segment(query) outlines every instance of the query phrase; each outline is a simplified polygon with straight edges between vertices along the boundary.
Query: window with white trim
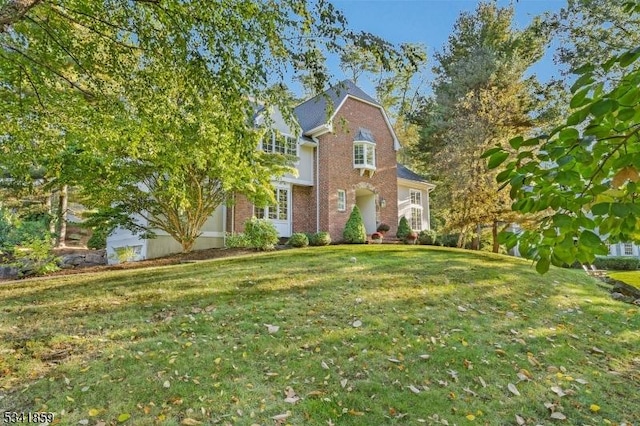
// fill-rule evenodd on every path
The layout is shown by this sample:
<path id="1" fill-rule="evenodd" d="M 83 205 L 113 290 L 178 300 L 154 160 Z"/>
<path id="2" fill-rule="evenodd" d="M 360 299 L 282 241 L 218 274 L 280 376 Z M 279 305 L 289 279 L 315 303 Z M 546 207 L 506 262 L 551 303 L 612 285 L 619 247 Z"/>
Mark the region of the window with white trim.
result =
<path id="1" fill-rule="evenodd" d="M 260 219 L 280 220 L 284 221 L 288 220 L 289 202 L 288 204 L 289 197 L 287 188 L 276 188 L 274 191 L 274 197 L 276 200 L 276 204 L 267 206 L 262 208 L 258 207 L 255 208 L 255 216 Z"/>
<path id="2" fill-rule="evenodd" d="M 354 168 L 364 169 L 371 170 L 375 170 L 376 168 L 375 143 L 360 141 L 354 142 L 353 159 Z"/>
<path id="3" fill-rule="evenodd" d="M 422 218 L 423 214 L 422 195 L 421 191 L 412 189 L 410 189 L 410 225 L 413 230 L 418 231 L 422 231 Z"/>
<path id="4" fill-rule="evenodd" d="M 633 254 L 633 245 L 630 243 L 624 243 L 623 248 L 623 254 L 626 256 L 632 256 Z"/>
<path id="5" fill-rule="evenodd" d="M 290 155 L 294 156 L 298 156 L 298 146 L 297 139 L 288 135 L 272 132 L 262 141 L 262 148 L 264 152 Z"/>
<path id="6" fill-rule="evenodd" d="M 338 197 L 337 202 L 337 210 L 341 212 L 347 211 L 346 210 L 346 191 L 342 190 L 338 190 L 337 193 Z"/>

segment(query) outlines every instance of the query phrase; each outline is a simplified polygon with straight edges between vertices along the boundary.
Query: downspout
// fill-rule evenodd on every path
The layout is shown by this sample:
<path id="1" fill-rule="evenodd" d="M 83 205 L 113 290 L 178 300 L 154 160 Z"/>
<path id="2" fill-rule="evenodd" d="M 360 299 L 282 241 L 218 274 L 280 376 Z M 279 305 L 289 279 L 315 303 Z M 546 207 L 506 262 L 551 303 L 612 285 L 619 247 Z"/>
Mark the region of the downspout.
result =
<path id="1" fill-rule="evenodd" d="M 316 142 L 315 155 L 316 165 L 315 163 L 316 180 L 315 184 L 316 188 L 316 233 L 320 232 L 319 222 L 320 218 L 320 203 L 319 196 L 320 192 L 319 187 L 319 145 L 318 141 L 316 137 L 311 138 Z"/>
<path id="2" fill-rule="evenodd" d="M 226 204 L 222 205 L 223 209 L 223 247 L 226 247 L 227 227 L 227 210 L 228 208 Z"/>

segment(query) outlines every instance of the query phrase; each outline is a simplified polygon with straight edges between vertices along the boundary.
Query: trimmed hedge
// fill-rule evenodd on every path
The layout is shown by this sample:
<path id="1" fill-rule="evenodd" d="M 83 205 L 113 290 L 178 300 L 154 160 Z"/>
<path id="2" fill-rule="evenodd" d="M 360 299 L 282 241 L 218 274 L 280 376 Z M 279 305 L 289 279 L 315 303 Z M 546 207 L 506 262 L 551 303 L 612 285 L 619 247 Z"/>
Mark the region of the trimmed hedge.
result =
<path id="1" fill-rule="evenodd" d="M 313 234 L 309 238 L 309 244 L 312 246 L 326 246 L 331 244 L 331 238 L 329 233 L 324 231 L 320 231 L 320 232 Z"/>
<path id="2" fill-rule="evenodd" d="M 345 243 L 350 244 L 364 244 L 367 240 L 367 236 L 365 227 L 359 208 L 355 205 L 345 226 L 343 233 L 343 238 Z"/>
<path id="3" fill-rule="evenodd" d="M 593 263 L 595 267 L 599 269 L 614 270 L 635 270 L 639 268 L 640 262 L 640 258 L 634 257 L 628 257 L 597 257 Z"/>
<path id="4" fill-rule="evenodd" d="M 402 216 L 399 221 L 399 222 L 396 234 L 397 238 L 403 240 L 412 232 L 412 230 L 410 226 L 408 221 L 405 216 Z"/>

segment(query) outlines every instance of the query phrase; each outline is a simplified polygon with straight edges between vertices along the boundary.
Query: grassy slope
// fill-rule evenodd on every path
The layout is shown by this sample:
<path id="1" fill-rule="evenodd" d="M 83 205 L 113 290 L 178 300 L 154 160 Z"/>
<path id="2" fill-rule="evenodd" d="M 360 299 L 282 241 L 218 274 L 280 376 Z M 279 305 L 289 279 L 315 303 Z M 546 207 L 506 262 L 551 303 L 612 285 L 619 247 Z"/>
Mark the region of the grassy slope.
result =
<path id="1" fill-rule="evenodd" d="M 615 271 L 607 274 L 612 278 L 624 282 L 630 285 L 635 287 L 640 288 L 640 271 Z"/>
<path id="2" fill-rule="evenodd" d="M 0 409 L 54 411 L 60 423 L 116 424 L 118 416 L 128 424 L 193 424 L 197 421 L 226 424 L 274 424 L 273 415 L 290 414 L 282 424 L 346 425 L 421 424 L 516 424 L 516 413 L 529 424 L 552 424 L 546 402 L 565 415 L 569 424 L 639 423 L 640 316 L 638 307 L 613 301 L 592 279 L 578 271 L 553 269 L 545 276 L 537 275 L 528 262 L 501 256 L 435 248 L 384 245 L 311 248 L 154 269 L 91 274 L 0 285 Z M 302 399 L 295 404 L 284 402 L 288 386 Z M 273 334 L 265 323 L 280 327 Z M 513 394 L 508 385 L 513 383 L 520 395 Z"/>

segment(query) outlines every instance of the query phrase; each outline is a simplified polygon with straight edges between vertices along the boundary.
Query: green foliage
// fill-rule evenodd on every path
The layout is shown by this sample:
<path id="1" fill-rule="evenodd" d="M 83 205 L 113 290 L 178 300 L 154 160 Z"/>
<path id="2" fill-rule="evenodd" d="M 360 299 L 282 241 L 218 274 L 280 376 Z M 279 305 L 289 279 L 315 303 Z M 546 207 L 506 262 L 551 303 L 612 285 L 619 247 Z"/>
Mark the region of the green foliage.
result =
<path id="1" fill-rule="evenodd" d="M 321 231 L 314 234 L 313 234 L 311 238 L 309 238 L 309 242 L 311 246 L 326 246 L 331 244 L 331 238 L 329 233 L 327 232 Z"/>
<path id="2" fill-rule="evenodd" d="M 302 247 L 307 247 L 309 244 L 309 240 L 306 234 L 302 233 L 296 233 L 292 234 L 287 243 L 289 245 L 293 247 L 299 248 Z"/>
<path id="3" fill-rule="evenodd" d="M 399 222 L 396 234 L 397 238 L 404 240 L 412 231 L 412 230 L 408 221 L 405 216 L 402 216 L 399 221 Z"/>
<path id="4" fill-rule="evenodd" d="M 388 224 L 384 223 L 380 223 L 377 228 L 377 232 L 382 233 L 384 234 L 390 230 L 390 226 Z"/>
<path id="5" fill-rule="evenodd" d="M 47 222 L 44 217 L 39 220 L 22 220 L 16 214 L 12 213 L 5 209 L 0 209 L 0 250 L 11 252 L 18 246 L 22 246 L 34 240 L 41 239 L 50 241 L 52 236 L 49 231 Z"/>
<path id="6" fill-rule="evenodd" d="M 110 256 L 115 259 L 119 263 L 125 263 L 135 261 L 135 249 L 131 246 L 125 246 L 123 247 L 119 247 L 114 249 L 114 254 Z"/>
<path id="7" fill-rule="evenodd" d="M 537 271 L 545 273 L 551 265 L 571 264 L 576 260 L 584 264 L 593 263 L 596 256 L 609 254 L 603 236 L 610 242 L 629 241 L 640 242 L 640 207 L 637 202 L 640 173 L 640 70 L 637 66 L 640 48 L 634 48 L 598 66 L 589 64 L 576 71 L 578 77 L 572 88 L 572 114 L 567 117 L 565 122 L 551 132 L 531 138 L 518 137 L 511 140 L 510 144 L 517 152 L 505 158 L 506 149 L 497 147 L 484 153 L 494 165 L 505 168 L 496 178 L 500 184 L 509 185 L 513 210 L 524 213 L 538 213 L 543 215 L 535 227 L 520 234 L 503 233 L 500 240 L 510 248 L 519 243 L 521 253 L 537 262 Z M 622 72 L 619 82 L 608 91 L 597 76 L 611 69 L 616 64 Z"/>
<path id="8" fill-rule="evenodd" d="M 37 275 L 44 275 L 59 270 L 59 258 L 51 253 L 52 243 L 51 238 L 41 237 L 32 237 L 21 242 L 20 246 L 13 251 L 13 256 L 15 260 L 14 265 L 18 267 L 22 276 Z"/>
<path id="9" fill-rule="evenodd" d="M 87 242 L 87 247 L 90 249 L 102 249 L 106 248 L 107 242 L 107 238 L 108 234 L 102 229 L 94 229 L 91 236 Z"/>
<path id="10" fill-rule="evenodd" d="M 225 238 L 225 247 L 230 248 L 245 248 L 249 247 L 249 243 L 248 239 L 244 233 L 226 233 Z"/>
<path id="11" fill-rule="evenodd" d="M 640 259 L 633 257 L 603 257 L 597 256 L 593 262 L 594 266 L 599 269 L 608 270 L 637 270 L 640 265 Z"/>
<path id="12" fill-rule="evenodd" d="M 343 241 L 348 244 L 364 244 L 367 239 L 366 229 L 359 208 L 356 206 L 354 206 L 352 211 L 343 231 Z"/>
<path id="13" fill-rule="evenodd" d="M 439 245 L 438 242 L 438 236 L 436 231 L 432 230 L 424 230 L 419 233 L 418 238 L 418 243 L 422 245 Z"/>
<path id="14" fill-rule="evenodd" d="M 273 250 L 278 242 L 279 240 L 278 232 L 273 223 L 266 219 L 258 219 L 254 217 L 244 222 L 244 226 L 245 230 L 244 234 L 248 243 L 248 247 L 261 251 Z"/>

